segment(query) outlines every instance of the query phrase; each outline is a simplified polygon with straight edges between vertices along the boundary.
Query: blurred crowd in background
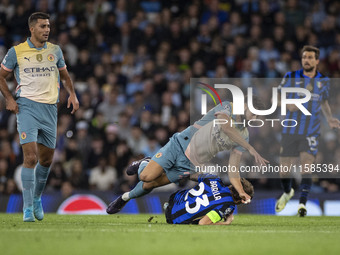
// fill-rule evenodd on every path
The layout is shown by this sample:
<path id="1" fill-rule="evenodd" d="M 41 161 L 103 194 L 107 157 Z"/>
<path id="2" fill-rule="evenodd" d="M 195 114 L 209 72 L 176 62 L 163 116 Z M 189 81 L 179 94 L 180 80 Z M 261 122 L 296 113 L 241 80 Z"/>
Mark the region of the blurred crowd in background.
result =
<path id="1" fill-rule="evenodd" d="M 65 194 L 71 194 L 74 190 L 85 189 L 119 192 L 129 191 L 137 182 L 136 176 L 127 176 L 124 171 L 131 162 L 144 156 L 153 156 L 168 140 L 175 133 L 190 125 L 190 77 L 229 78 L 282 78 L 286 72 L 300 69 L 300 49 L 306 44 L 320 47 L 320 58 L 319 71 L 332 78 L 340 78 L 340 2 L 333 0 L 289 0 L 285 1 L 259 0 L 223 0 L 187 1 L 89 0 L 85 1 L 73 0 L 2 0 L 0 4 L 0 61 L 4 57 L 9 48 L 26 40 L 29 35 L 27 21 L 31 12 L 42 11 L 50 14 L 51 30 L 49 41 L 59 45 L 63 51 L 67 66 L 73 80 L 80 102 L 80 109 L 72 116 L 67 106 L 67 91 L 61 87 L 60 93 L 57 147 L 46 190 L 60 190 Z M 18 192 L 22 153 L 17 132 L 15 115 L 5 110 L 5 100 L 0 98 L 0 193 L 7 194 Z M 251 131 L 251 144 L 273 164 L 278 164 L 280 128 L 260 128 Z M 317 162 L 340 165 L 340 135 L 329 129 L 324 121 Z M 314 192 L 335 192 L 339 190 L 339 179 L 314 179 Z M 335 117 L 340 118 L 340 84 L 332 83 L 330 104 Z M 278 180 L 261 178 L 253 181 L 256 189 L 280 189 Z M 7 80 L 14 92 L 16 84 L 13 75 Z M 242 164 L 254 164 L 251 158 L 246 155 Z"/>

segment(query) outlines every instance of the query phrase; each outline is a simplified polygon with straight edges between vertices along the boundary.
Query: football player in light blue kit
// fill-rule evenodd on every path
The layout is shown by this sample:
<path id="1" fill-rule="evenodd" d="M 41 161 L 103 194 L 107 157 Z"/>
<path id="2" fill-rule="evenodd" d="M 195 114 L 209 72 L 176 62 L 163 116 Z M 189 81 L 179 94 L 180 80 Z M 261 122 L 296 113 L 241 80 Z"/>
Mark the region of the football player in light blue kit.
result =
<path id="1" fill-rule="evenodd" d="M 49 15 L 44 13 L 38 12 L 31 15 L 28 20 L 28 23 L 31 35 L 25 42 L 11 48 L 3 60 L 0 71 L 0 89 L 6 100 L 6 109 L 17 114 L 17 126 L 23 150 L 24 160 L 21 174 L 23 199 L 23 220 L 26 222 L 34 222 L 36 217 L 37 220 L 42 220 L 44 216 L 43 208 L 41 202 L 41 196 L 47 180 L 56 144 L 57 114 L 57 104 L 59 96 L 60 82 L 60 78 L 64 83 L 65 87 L 70 95 L 68 99 L 68 107 L 73 106 L 72 115 L 79 107 L 79 103 L 75 93 L 73 85 L 65 64 L 62 52 L 59 46 L 47 42 L 50 31 Z M 10 72 L 13 72 L 17 82 L 15 100 L 9 90 L 6 79 Z"/>
<path id="2" fill-rule="evenodd" d="M 138 174 L 140 181 L 133 190 L 125 193 L 109 204 L 107 209 L 107 213 L 112 214 L 119 212 L 130 199 L 134 199 L 149 193 L 154 188 L 166 185 L 170 183 L 177 183 L 181 178 L 190 176 L 193 172 L 193 166 L 201 165 L 207 162 L 211 159 L 220 151 L 230 150 L 229 165 L 239 169 L 240 162 L 242 153 L 246 150 L 255 158 L 256 163 L 263 165 L 269 162 L 262 158 L 248 142 L 249 138 L 249 134 L 247 128 L 242 125 L 230 125 L 231 121 L 241 122 L 257 118 L 250 111 L 245 103 L 245 115 L 232 115 L 232 109 L 233 105 L 229 101 L 225 101 L 220 105 L 216 106 L 198 121 L 193 125 L 181 132 L 173 135 L 168 143 L 155 155 L 151 159 L 145 159 L 134 162 L 127 168 L 127 175 Z M 245 203 L 250 201 L 250 196 L 243 190 L 239 174 L 234 172 L 233 176 L 229 173 L 231 183 Z M 260 109 L 262 105 L 258 98 L 254 98 L 253 103 L 255 108 Z M 218 125 L 214 125 L 214 119 L 225 119 L 227 123 Z"/>

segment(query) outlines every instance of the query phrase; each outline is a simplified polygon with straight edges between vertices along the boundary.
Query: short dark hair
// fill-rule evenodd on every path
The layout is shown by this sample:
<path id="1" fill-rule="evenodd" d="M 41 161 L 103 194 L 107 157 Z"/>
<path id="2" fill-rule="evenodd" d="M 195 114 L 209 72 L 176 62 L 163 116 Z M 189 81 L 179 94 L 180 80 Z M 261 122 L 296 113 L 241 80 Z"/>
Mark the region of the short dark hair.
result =
<path id="1" fill-rule="evenodd" d="M 28 20 L 28 26 L 30 27 L 35 25 L 38 19 L 49 19 L 50 17 L 50 15 L 42 12 L 36 12 L 31 14 Z"/>
<path id="2" fill-rule="evenodd" d="M 314 52 L 315 54 L 315 58 L 318 59 L 319 59 L 320 51 L 318 48 L 310 45 L 305 45 L 307 46 L 304 46 L 302 50 L 302 54 L 307 51 L 308 52 Z"/>
<path id="3" fill-rule="evenodd" d="M 241 178 L 240 180 L 243 188 L 246 194 L 247 193 L 252 199 L 254 195 L 254 188 L 252 184 L 247 180 L 245 178 Z M 231 185 L 230 184 L 229 188 L 234 201 L 237 203 L 240 203 L 242 199 L 241 198 L 239 195 L 239 194 L 235 188 Z"/>

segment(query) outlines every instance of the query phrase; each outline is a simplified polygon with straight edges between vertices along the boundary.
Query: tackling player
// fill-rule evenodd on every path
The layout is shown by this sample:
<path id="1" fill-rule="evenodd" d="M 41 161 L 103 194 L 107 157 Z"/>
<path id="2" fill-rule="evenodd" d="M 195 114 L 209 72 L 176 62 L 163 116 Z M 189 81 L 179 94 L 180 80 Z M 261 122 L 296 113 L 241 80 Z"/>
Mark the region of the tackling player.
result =
<path id="1" fill-rule="evenodd" d="M 229 165 L 239 170 L 240 161 L 242 153 L 247 149 L 254 158 L 257 163 L 263 165 L 269 162 L 261 157 L 252 146 L 248 143 L 249 135 L 247 127 L 240 125 L 231 125 L 231 120 L 241 122 L 247 120 L 256 119 L 256 115 L 252 114 L 245 103 L 245 115 L 238 115 L 236 116 L 232 114 L 232 103 L 225 101 L 220 105 L 216 106 L 198 121 L 193 125 L 181 132 L 173 135 L 168 143 L 155 155 L 151 159 L 145 159 L 132 163 L 127 170 L 127 175 L 138 174 L 140 181 L 134 189 L 121 195 L 108 206 L 107 213 L 112 214 L 119 212 L 129 200 L 140 197 L 149 193 L 154 188 L 166 185 L 170 183 L 177 183 L 181 178 L 188 177 L 193 173 L 192 168 L 198 164 L 207 163 L 210 158 L 214 156 L 220 151 L 230 150 Z M 244 202 L 250 201 L 250 196 L 243 190 L 238 171 L 235 173 L 229 173 L 230 182 L 237 191 Z M 255 108 L 259 109 L 263 108 L 261 101 L 257 98 L 253 98 L 253 103 Z M 228 121 L 228 123 L 214 126 L 212 123 L 216 119 L 223 119 Z"/>

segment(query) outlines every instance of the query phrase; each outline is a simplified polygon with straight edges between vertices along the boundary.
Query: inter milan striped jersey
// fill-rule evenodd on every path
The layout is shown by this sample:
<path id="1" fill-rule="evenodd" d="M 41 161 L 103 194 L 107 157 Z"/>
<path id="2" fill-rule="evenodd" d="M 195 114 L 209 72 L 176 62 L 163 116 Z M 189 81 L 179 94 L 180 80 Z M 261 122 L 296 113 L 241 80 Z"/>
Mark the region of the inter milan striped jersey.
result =
<path id="1" fill-rule="evenodd" d="M 232 214 L 236 206 L 231 195 L 229 188 L 224 184 L 220 178 L 214 175 L 206 174 L 201 174 L 198 179 L 199 184 L 189 190 L 182 190 L 175 193 L 171 196 L 169 203 L 171 210 L 170 223 L 177 224 L 184 224 L 197 223 L 199 219 L 208 214 L 208 217 L 215 223 L 223 219 Z"/>
<path id="2" fill-rule="evenodd" d="M 58 101 L 59 95 L 59 86 L 60 82 L 59 71 L 66 68 L 62 52 L 59 46 L 46 42 L 42 48 L 36 48 L 28 37 L 27 41 L 11 48 L 8 52 L 0 66 L 7 71 L 14 71 L 14 75 L 18 84 L 16 90 L 16 97 L 24 97 L 37 102 L 50 104 L 54 104 Z"/>
<path id="3" fill-rule="evenodd" d="M 296 71 L 292 72 L 288 72 L 284 77 L 279 88 L 284 87 L 291 87 L 304 88 L 310 91 L 312 96 L 310 100 L 302 105 L 312 114 L 308 116 L 303 114 L 300 110 L 292 112 L 287 109 L 287 113 L 284 119 L 292 119 L 296 120 L 298 124 L 294 127 L 283 127 L 282 134 L 294 134 L 310 136 L 319 136 L 320 133 L 321 103 L 329 98 L 330 79 L 318 72 L 314 78 L 307 77 L 303 73 L 303 69 Z M 297 93 L 287 93 L 287 98 L 291 99 L 300 98 L 300 95 Z M 293 126 L 294 123 L 290 122 L 289 126 Z"/>

